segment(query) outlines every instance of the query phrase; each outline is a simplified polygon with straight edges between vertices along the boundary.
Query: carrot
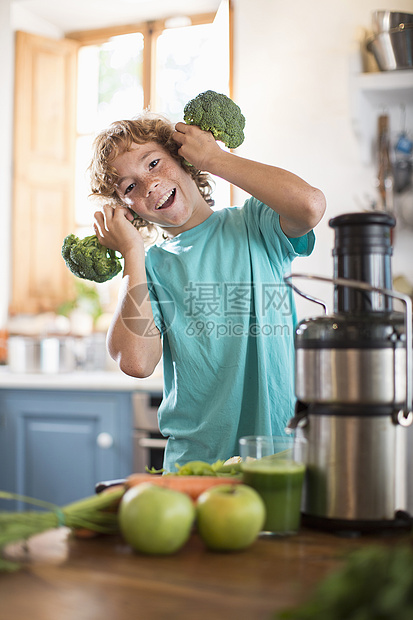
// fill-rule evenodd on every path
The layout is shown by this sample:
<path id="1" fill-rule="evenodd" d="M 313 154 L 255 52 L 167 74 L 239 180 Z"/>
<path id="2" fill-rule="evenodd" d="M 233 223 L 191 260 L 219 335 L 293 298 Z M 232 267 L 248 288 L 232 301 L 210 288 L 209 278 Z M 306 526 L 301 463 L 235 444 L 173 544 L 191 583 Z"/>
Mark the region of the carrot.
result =
<path id="1" fill-rule="evenodd" d="M 89 539 L 97 537 L 101 535 L 99 533 L 86 528 L 73 528 L 72 531 L 72 536 L 76 538 L 83 539 Z"/>
<path id="2" fill-rule="evenodd" d="M 175 476 L 173 475 L 159 475 L 140 473 L 135 473 L 127 477 L 125 484 L 125 488 L 127 489 L 145 482 L 150 483 L 185 493 L 194 501 L 205 491 L 212 487 L 225 484 L 238 484 L 242 482 L 240 478 L 208 476 L 184 475 Z"/>

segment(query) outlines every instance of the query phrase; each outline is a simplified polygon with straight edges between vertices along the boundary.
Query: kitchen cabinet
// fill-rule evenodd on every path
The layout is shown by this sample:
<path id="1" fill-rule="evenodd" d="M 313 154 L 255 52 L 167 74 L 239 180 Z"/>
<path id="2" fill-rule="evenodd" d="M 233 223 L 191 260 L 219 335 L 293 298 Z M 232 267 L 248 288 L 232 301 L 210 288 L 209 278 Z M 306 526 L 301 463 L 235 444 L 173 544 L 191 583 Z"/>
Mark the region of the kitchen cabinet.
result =
<path id="1" fill-rule="evenodd" d="M 0 391 L 0 489 L 61 505 L 93 494 L 96 481 L 123 477 L 132 473 L 132 392 L 123 391 L 29 390 L 6 389 Z M 0 504 L 0 509 L 20 510 L 28 507 L 20 502 L 13 503 L 3 500 Z"/>
<path id="2" fill-rule="evenodd" d="M 361 157 L 364 164 L 374 163 L 377 134 L 377 119 L 380 114 L 388 114 L 390 118 L 390 127 L 393 140 L 403 130 L 412 131 L 413 127 L 413 71 L 409 70 L 383 72 L 355 73 L 351 75 L 351 98 L 353 127 L 360 141 Z"/>

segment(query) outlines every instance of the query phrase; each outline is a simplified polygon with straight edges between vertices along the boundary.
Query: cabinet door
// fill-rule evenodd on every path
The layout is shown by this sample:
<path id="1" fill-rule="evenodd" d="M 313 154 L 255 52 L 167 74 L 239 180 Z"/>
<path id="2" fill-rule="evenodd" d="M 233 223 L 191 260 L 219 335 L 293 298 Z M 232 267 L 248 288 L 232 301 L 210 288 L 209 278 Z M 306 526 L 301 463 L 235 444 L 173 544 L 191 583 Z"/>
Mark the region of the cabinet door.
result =
<path id="1" fill-rule="evenodd" d="M 28 391 L 9 391 L 0 395 L 0 409 L 4 425 L 0 429 L 0 445 L 4 450 L 1 460 L 6 466 L 0 468 L 0 488 L 60 505 L 92 495 L 96 483 L 101 480 L 124 477 L 132 472 L 132 428 L 131 395 L 127 393 L 111 393 Z M 18 503 L 17 508 L 22 509 L 25 505 Z"/>
<path id="2" fill-rule="evenodd" d="M 74 175 L 76 120 L 76 78 L 78 43 L 67 39 L 51 39 L 19 31 L 16 36 L 14 135 L 14 193 L 12 239 L 12 295 L 10 313 L 34 313 L 56 309 L 59 304 L 71 298 L 73 291 L 73 278 L 61 257 L 61 248 L 64 237 L 74 230 Z"/>

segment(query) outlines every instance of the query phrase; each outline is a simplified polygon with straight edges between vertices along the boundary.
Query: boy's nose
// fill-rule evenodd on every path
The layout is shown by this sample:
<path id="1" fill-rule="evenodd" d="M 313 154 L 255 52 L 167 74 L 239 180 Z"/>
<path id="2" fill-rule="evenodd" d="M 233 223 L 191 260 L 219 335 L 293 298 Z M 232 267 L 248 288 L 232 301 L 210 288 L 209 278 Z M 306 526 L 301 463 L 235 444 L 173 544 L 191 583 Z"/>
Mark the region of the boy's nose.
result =
<path id="1" fill-rule="evenodd" d="M 147 193 L 146 192 L 146 197 L 150 197 L 149 196 L 152 192 L 159 184 L 159 182 L 154 180 L 152 182 L 152 180 L 148 182 L 146 189 Z"/>

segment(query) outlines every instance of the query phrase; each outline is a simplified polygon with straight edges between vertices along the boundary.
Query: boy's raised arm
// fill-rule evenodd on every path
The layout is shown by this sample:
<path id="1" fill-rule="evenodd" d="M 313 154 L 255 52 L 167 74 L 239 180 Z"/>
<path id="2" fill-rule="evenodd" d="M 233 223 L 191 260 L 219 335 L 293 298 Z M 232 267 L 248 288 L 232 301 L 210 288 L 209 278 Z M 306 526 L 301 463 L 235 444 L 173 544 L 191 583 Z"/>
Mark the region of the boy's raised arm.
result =
<path id="1" fill-rule="evenodd" d="M 280 215 L 280 223 L 286 235 L 292 237 L 298 237 L 305 234 L 315 227 L 321 219 L 325 210 L 325 197 L 321 191 L 313 187 L 296 175 L 284 169 L 243 158 L 220 148 L 210 132 L 203 132 L 196 126 L 177 123 L 174 138 L 181 146 L 179 153 L 199 169 L 221 177 L 245 191 L 267 205 Z"/>

